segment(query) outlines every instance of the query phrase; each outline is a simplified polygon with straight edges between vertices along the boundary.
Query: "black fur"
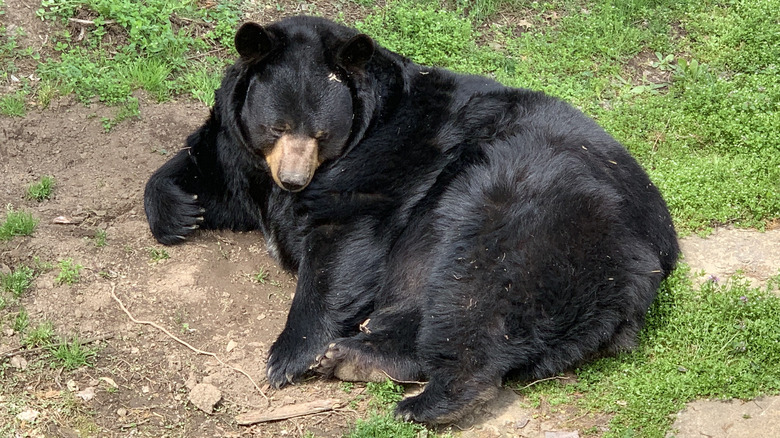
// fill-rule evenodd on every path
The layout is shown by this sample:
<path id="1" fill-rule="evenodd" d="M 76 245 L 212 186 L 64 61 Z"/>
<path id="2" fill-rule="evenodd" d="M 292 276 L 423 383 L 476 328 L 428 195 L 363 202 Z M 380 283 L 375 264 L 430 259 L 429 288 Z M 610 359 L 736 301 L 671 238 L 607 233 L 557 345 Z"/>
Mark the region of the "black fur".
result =
<path id="1" fill-rule="evenodd" d="M 626 150 L 592 121 L 566 103 L 537 92 L 505 87 L 489 79 L 424 67 L 377 46 L 367 36 L 320 18 L 296 17 L 265 27 L 250 23 L 237 34 L 237 47 L 242 56 L 227 72 L 208 121 L 186 141 L 188 147 L 158 170 L 146 185 L 145 206 L 152 232 L 161 243 L 177 243 L 197 228 L 261 229 L 273 255 L 298 275 L 297 289 L 285 328 L 272 347 L 267 367 L 269 383 L 279 388 L 313 370 L 347 379 L 430 380 L 423 393 L 398 403 L 397 413 L 402 417 L 428 423 L 453 421 L 465 410 L 490 397 L 509 372 L 535 379 L 559 373 L 597 354 L 631 348 L 658 287 L 675 265 L 678 247 L 670 215 L 656 187 Z M 317 140 L 318 166 L 308 186 L 296 185 L 294 192 L 284 190 L 271 178 L 269 151 L 283 135 Z"/>

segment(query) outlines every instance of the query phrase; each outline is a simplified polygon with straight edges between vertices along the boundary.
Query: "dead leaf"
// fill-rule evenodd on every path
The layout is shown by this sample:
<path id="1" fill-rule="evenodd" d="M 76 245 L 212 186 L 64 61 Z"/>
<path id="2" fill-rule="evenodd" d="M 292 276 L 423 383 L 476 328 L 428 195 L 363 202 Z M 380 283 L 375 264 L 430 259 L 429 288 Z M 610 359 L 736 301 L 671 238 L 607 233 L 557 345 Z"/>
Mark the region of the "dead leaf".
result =
<path id="1" fill-rule="evenodd" d="M 118 385 L 112 378 L 108 377 L 100 377 L 100 380 L 105 382 L 110 386 L 117 389 L 120 387 Z"/>

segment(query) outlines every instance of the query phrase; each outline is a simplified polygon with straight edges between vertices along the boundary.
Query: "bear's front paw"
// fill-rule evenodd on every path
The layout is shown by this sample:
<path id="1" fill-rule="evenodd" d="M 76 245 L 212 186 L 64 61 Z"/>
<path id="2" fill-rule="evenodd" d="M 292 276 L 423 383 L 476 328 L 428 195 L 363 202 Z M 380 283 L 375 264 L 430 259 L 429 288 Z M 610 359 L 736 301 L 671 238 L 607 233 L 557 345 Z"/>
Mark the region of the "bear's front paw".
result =
<path id="1" fill-rule="evenodd" d="M 152 233 L 158 242 L 168 245 L 182 242 L 187 235 L 198 229 L 203 219 L 205 211 L 199 204 L 197 195 L 185 193 L 179 186 L 168 180 L 161 180 L 154 184 L 150 183 L 147 187 L 144 202 L 145 210 Z"/>
<path id="2" fill-rule="evenodd" d="M 302 351 L 304 348 L 291 348 L 285 343 L 278 341 L 271 348 L 267 364 L 267 376 L 269 384 L 277 389 L 297 381 L 302 377 L 309 372 L 316 362 L 314 353 Z"/>

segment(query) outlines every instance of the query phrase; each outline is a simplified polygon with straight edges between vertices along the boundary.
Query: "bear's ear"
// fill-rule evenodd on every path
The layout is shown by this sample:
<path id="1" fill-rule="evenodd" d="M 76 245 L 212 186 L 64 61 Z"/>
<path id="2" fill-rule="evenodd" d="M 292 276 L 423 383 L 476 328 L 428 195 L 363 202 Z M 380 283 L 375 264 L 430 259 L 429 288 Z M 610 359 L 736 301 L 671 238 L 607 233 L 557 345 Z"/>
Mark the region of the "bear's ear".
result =
<path id="1" fill-rule="evenodd" d="M 340 49 L 337 55 L 337 61 L 339 65 L 347 70 L 356 70 L 363 69 L 373 55 L 375 50 L 375 45 L 372 39 L 368 36 L 364 34 L 358 34 L 346 42 Z"/>
<path id="2" fill-rule="evenodd" d="M 240 27 L 235 36 L 235 47 L 241 57 L 247 60 L 259 60 L 266 56 L 273 48 L 274 44 L 271 35 L 260 25 L 249 21 Z"/>

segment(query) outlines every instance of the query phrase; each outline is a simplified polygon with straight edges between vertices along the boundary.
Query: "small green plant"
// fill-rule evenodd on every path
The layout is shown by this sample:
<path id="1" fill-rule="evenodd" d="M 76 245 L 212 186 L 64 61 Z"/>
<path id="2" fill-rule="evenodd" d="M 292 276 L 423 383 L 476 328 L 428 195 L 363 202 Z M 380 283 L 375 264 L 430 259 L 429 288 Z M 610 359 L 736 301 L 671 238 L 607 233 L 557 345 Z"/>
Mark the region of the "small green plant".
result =
<path id="1" fill-rule="evenodd" d="M 169 253 L 163 248 L 159 248 L 149 247 L 147 251 L 152 262 L 158 262 L 162 260 L 169 259 L 170 257 Z"/>
<path id="2" fill-rule="evenodd" d="M 427 431 L 424 426 L 414 423 L 400 421 L 394 418 L 391 412 L 385 412 L 383 413 L 373 413 L 366 419 L 358 419 L 353 430 L 345 436 L 348 438 L 369 438 L 382 437 L 405 438 L 415 438 L 423 436 L 428 436 Z"/>
<path id="3" fill-rule="evenodd" d="M 19 93 L 12 95 L 8 95 L 0 97 L 0 114 L 7 115 L 7 116 L 24 117 L 26 114 L 25 104 L 24 100 Z"/>
<path id="4" fill-rule="evenodd" d="M 53 177 L 49 176 L 42 176 L 39 181 L 28 186 L 26 195 L 27 199 L 39 201 L 50 199 L 55 185 L 55 181 Z"/>
<path id="5" fill-rule="evenodd" d="M 50 262 L 41 260 L 39 256 L 34 256 L 33 261 L 34 271 L 38 273 L 48 272 L 54 268 L 53 264 Z"/>
<path id="6" fill-rule="evenodd" d="M 107 234 L 106 230 L 99 228 L 95 230 L 95 233 L 93 237 L 94 245 L 99 248 L 101 248 L 105 247 L 107 243 L 106 242 Z"/>
<path id="7" fill-rule="evenodd" d="M 385 381 L 380 383 L 370 382 L 366 384 L 366 393 L 373 396 L 372 404 L 381 407 L 388 407 L 403 399 L 403 387 L 388 379 Z"/>
<path id="8" fill-rule="evenodd" d="M 108 132 L 113 128 L 125 120 L 132 118 L 140 119 L 140 111 L 138 99 L 130 97 L 121 106 L 116 115 L 113 119 L 105 117 L 101 118 L 101 122 L 105 131 Z"/>
<path id="9" fill-rule="evenodd" d="M 27 236 L 33 233 L 39 221 L 33 217 L 31 213 L 14 210 L 12 206 L 8 205 L 6 209 L 6 220 L 0 224 L 0 241 L 12 239 L 15 236 Z"/>
<path id="10" fill-rule="evenodd" d="M 254 274 L 253 279 L 256 282 L 264 285 L 267 280 L 269 275 L 268 271 L 261 267 L 258 272 Z"/>
<path id="11" fill-rule="evenodd" d="M 39 324 L 34 328 L 30 330 L 22 340 L 21 344 L 28 348 L 41 347 L 51 344 L 54 336 L 54 331 L 52 323 L 50 321 L 46 321 Z"/>
<path id="12" fill-rule="evenodd" d="M 8 274 L 0 274 L 0 288 L 5 291 L 10 292 L 14 298 L 19 298 L 32 283 L 34 276 L 34 272 L 30 267 L 22 266 Z"/>
<path id="13" fill-rule="evenodd" d="M 78 340 L 78 338 L 73 338 L 72 340 L 64 342 L 58 345 L 51 347 L 50 351 L 57 364 L 67 370 L 73 370 L 82 366 L 92 366 L 97 353 L 97 349 L 92 349 L 87 347 Z"/>
<path id="14" fill-rule="evenodd" d="M 12 325 L 12 329 L 18 333 L 22 333 L 28 328 L 29 324 L 29 316 L 26 310 L 21 306 L 19 310 L 14 319 Z"/>
<path id="15" fill-rule="evenodd" d="M 339 386 L 339 387 L 343 392 L 347 393 L 351 393 L 354 388 L 354 384 L 355 383 L 351 382 L 342 381 Z"/>
<path id="16" fill-rule="evenodd" d="M 76 283 L 80 280 L 80 272 L 83 266 L 74 262 L 72 258 L 68 258 L 58 262 L 58 266 L 60 271 L 55 280 L 59 284 L 65 284 L 72 285 Z"/>

